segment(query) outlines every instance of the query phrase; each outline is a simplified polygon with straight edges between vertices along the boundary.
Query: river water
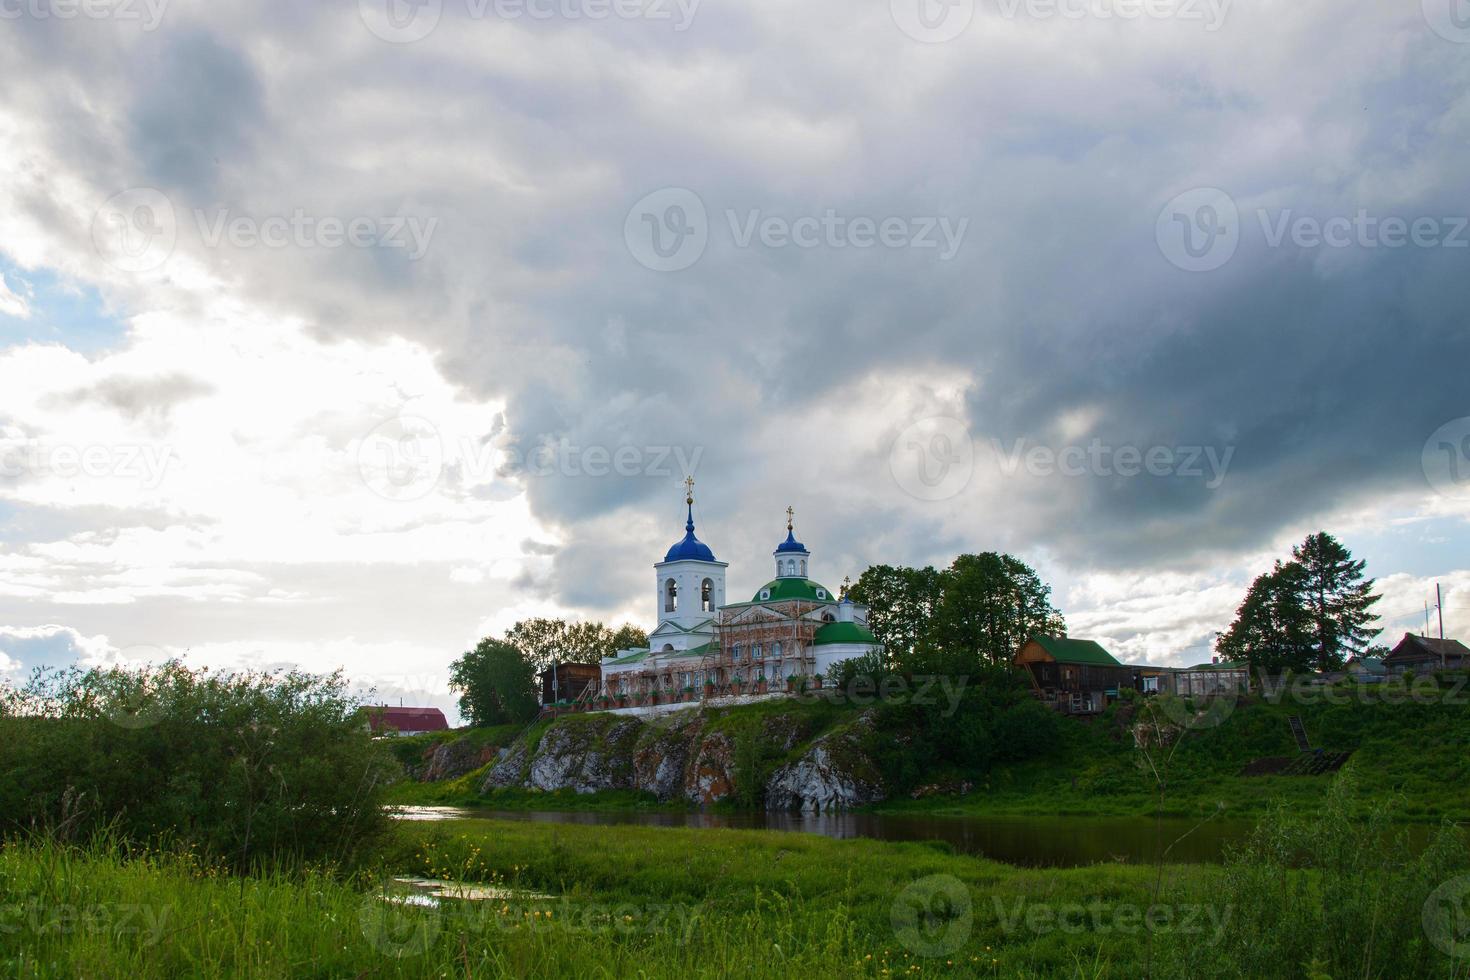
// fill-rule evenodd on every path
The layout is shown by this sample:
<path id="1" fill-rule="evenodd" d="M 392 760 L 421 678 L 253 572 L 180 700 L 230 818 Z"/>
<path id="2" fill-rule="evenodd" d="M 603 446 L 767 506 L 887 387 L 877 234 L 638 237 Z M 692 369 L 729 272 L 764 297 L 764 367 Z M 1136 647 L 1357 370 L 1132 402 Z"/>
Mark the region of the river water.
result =
<path id="1" fill-rule="evenodd" d="M 1163 850 L 1169 863 L 1211 863 L 1221 861 L 1227 846 L 1244 838 L 1253 826 L 1247 821 L 1214 819 L 1204 822 L 1178 819 L 1067 817 L 970 817 L 857 813 L 813 814 L 768 813 L 503 811 L 446 807 L 406 807 L 399 810 L 401 818 L 423 820 L 474 818 L 601 826 L 631 825 L 706 829 L 765 830 L 813 833 L 835 838 L 870 838 L 888 841 L 943 841 L 961 853 L 973 854 L 1016 865 L 1036 867 L 1070 867 L 1109 862 L 1153 863 Z M 1423 837 L 1423 828 L 1409 827 L 1412 838 Z"/>

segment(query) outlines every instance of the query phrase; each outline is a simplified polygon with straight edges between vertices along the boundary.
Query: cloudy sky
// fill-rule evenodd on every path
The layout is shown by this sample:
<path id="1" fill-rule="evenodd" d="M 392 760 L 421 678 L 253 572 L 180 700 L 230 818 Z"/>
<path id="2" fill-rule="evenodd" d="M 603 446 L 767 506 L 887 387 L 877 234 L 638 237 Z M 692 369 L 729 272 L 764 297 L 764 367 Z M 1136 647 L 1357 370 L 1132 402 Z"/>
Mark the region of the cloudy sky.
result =
<path id="1" fill-rule="evenodd" d="M 449 705 L 444 665 L 479 636 L 536 613 L 652 623 L 652 564 L 682 532 L 682 477 L 695 474 L 700 534 L 730 566 L 732 596 L 761 584 L 791 504 L 819 578 L 834 586 L 872 563 L 945 563 L 960 551 L 1009 550 L 1043 572 L 1072 628 L 1133 661 L 1198 662 L 1251 579 L 1310 530 L 1333 530 L 1381 581 L 1387 634 L 1419 628 L 1436 580 L 1445 587 L 1447 630 L 1470 634 L 1470 169 L 1470 18 L 1456 0 L 1347 5 L 1318 0 L 433 0 L 226 3 L 185 0 L 2 0 L 0 21 L 0 672 L 48 663 L 183 656 L 195 664 L 339 666 L 386 697 Z"/>

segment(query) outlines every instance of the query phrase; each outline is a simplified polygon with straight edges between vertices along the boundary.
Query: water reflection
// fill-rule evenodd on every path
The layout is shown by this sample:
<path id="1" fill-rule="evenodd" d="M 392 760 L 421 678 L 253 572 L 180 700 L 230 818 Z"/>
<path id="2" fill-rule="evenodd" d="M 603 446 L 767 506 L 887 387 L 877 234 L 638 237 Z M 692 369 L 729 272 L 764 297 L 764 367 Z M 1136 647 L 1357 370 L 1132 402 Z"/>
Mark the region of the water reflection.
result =
<path id="1" fill-rule="evenodd" d="M 779 813 L 501 811 L 437 807 L 413 807 L 399 811 L 404 819 L 489 818 L 530 822 L 602 826 L 631 825 L 709 829 L 755 829 L 811 833 L 839 839 L 862 837 L 890 841 L 943 841 L 961 853 L 978 855 L 1021 866 L 1068 867 L 1110 862 L 1151 863 L 1166 850 L 1169 863 L 1207 863 L 1220 861 L 1228 844 L 1244 839 L 1252 825 L 1246 821 L 1213 819 L 1205 822 L 1176 819 L 1063 817 L 955 817 L 853 813 L 807 814 Z"/>

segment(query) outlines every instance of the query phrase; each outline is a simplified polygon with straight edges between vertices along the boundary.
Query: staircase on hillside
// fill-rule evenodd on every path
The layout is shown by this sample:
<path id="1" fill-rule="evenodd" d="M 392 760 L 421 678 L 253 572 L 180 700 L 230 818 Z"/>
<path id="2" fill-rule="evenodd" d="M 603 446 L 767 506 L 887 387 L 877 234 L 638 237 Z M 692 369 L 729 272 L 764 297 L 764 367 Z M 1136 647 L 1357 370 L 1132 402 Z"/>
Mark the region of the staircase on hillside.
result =
<path id="1" fill-rule="evenodd" d="M 1329 752 L 1319 750 L 1311 752 L 1303 753 L 1279 774 L 1284 775 L 1302 775 L 1311 776 L 1328 774 L 1339 770 L 1351 755 L 1351 751 L 1341 752 Z"/>
<path id="2" fill-rule="evenodd" d="M 1291 716 L 1288 720 L 1291 731 L 1299 751 L 1303 753 L 1311 752 L 1311 748 L 1302 720 L 1300 716 Z"/>

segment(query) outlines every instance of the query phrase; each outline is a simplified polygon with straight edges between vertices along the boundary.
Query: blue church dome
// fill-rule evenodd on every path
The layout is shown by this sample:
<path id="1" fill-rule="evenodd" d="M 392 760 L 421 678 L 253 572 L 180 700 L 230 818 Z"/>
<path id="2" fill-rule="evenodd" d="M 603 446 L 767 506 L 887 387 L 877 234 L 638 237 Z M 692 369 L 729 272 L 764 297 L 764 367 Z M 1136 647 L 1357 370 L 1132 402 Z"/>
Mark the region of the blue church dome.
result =
<path id="1" fill-rule="evenodd" d="M 688 517 L 686 525 L 686 533 L 683 539 L 672 546 L 666 554 L 664 561 L 692 560 L 712 562 L 716 561 L 714 554 L 708 546 L 695 537 L 691 501 L 689 505 Z"/>
<path id="2" fill-rule="evenodd" d="M 785 540 L 775 549 L 776 553 L 793 552 L 806 554 L 808 552 L 804 545 L 794 539 L 794 530 L 788 527 L 788 534 Z"/>

